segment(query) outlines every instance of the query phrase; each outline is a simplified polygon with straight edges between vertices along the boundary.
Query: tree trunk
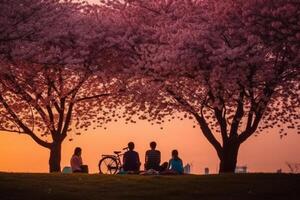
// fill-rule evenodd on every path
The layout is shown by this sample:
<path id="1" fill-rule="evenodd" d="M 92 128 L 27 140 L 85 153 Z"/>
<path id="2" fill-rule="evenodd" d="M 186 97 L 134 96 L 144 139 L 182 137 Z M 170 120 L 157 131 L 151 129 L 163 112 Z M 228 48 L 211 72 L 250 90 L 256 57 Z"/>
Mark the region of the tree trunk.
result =
<path id="1" fill-rule="evenodd" d="M 234 173 L 236 167 L 238 154 L 239 146 L 240 144 L 236 141 L 230 141 L 223 145 L 221 156 L 220 159 L 219 173 Z"/>
<path id="2" fill-rule="evenodd" d="M 61 143 L 63 142 L 54 142 L 52 145 L 51 149 L 50 147 L 50 152 L 49 167 L 50 167 L 49 169 L 50 173 L 55 172 L 60 172 L 61 170 L 60 164 L 61 160 Z"/>

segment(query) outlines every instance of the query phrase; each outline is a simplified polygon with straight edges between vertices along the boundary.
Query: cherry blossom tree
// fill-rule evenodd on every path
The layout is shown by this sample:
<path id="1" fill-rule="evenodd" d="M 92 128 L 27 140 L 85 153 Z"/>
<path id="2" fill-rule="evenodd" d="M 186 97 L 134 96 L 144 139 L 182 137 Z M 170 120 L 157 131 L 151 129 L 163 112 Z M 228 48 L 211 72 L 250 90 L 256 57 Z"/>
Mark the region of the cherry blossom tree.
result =
<path id="1" fill-rule="evenodd" d="M 50 172 L 60 172 L 61 149 L 62 143 L 71 131 L 78 130 L 74 133 L 79 134 L 93 125 L 95 126 L 111 122 L 110 116 L 114 113 L 109 98 L 113 98 L 121 90 L 122 84 L 119 74 L 119 67 L 123 61 L 120 51 L 115 47 L 123 36 L 117 34 L 117 26 L 112 26 L 115 19 L 108 9 L 104 10 L 100 7 L 69 1 L 46 1 L 36 0 L 35 4 L 30 1 L 3 1 L 1 6 L 7 15 L 2 15 L 1 22 L 5 26 L 1 32 L 0 111 L 0 130 L 28 135 L 38 144 L 50 150 L 49 167 Z"/>
<path id="2" fill-rule="evenodd" d="M 254 1 L 234 0 L 157 0 L 103 1 L 100 6 L 70 1 L 49 0 L 13 1 L 1 1 L 0 30 L 0 81 L 0 129 L 29 135 L 40 145 L 50 149 L 50 172 L 60 171 L 60 160 L 61 144 L 73 128 L 86 130 L 95 123 L 99 125 L 110 122 L 114 117 L 124 117 L 128 121 L 136 123 L 135 115 L 139 119 L 161 124 L 177 116 L 194 120 L 200 127 L 203 134 L 215 149 L 220 160 L 220 172 L 233 172 L 236 166 L 239 146 L 250 137 L 270 128 L 281 127 L 280 134 L 285 135 L 285 127 L 299 129 L 299 3 L 294 0 L 260 0 Z M 115 111 L 118 106 L 125 106 L 125 113 L 121 115 Z M 51 136 L 51 142 L 46 141 L 42 136 Z"/>
<path id="3" fill-rule="evenodd" d="M 203 134 L 215 149 L 220 160 L 219 172 L 234 172 L 236 166 L 239 148 L 250 136 L 259 134 L 264 130 L 278 127 L 280 135 L 286 135 L 285 128 L 299 129 L 299 28 L 299 3 L 295 1 L 274 1 L 270 0 L 250 1 L 217 1 L 140 1 L 126 2 L 124 12 L 131 24 L 137 21 L 136 32 L 143 39 L 135 41 L 136 65 L 140 73 L 140 80 L 132 85 L 132 90 L 138 91 L 131 101 L 140 102 L 127 107 L 129 115 L 138 113 L 140 119 L 145 119 L 161 124 L 173 118 L 180 112 L 184 112 L 183 117 L 194 119 L 199 126 Z"/>

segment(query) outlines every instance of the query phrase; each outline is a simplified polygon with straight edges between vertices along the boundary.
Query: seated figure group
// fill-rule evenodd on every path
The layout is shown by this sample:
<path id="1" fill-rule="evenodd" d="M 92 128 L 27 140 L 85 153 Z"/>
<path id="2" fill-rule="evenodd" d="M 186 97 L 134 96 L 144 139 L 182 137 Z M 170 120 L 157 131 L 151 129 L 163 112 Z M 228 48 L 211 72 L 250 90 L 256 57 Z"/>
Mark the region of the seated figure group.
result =
<path id="1" fill-rule="evenodd" d="M 154 170 L 162 174 L 183 174 L 183 163 L 181 159 L 179 158 L 177 150 L 173 150 L 171 154 L 172 158 L 168 161 L 170 162 L 165 162 L 161 164 L 161 152 L 158 150 L 156 150 L 156 146 L 157 146 L 156 142 L 151 142 L 150 145 L 150 150 L 147 150 L 145 156 L 145 163 L 144 167 L 146 171 L 149 170 Z M 139 158 L 139 154 L 135 151 L 134 150 L 134 145 L 133 141 L 128 143 L 128 148 L 129 150 L 124 154 L 123 159 L 123 167 L 124 171 L 137 172 L 141 171 L 140 170 L 141 163 Z"/>
<path id="2" fill-rule="evenodd" d="M 155 172 L 162 174 L 183 174 L 184 170 L 182 161 L 179 157 L 177 149 L 171 152 L 171 159 L 167 162 L 163 162 L 161 165 L 161 152 L 155 148 L 157 146 L 156 142 L 150 142 L 150 149 L 146 151 L 145 156 L 145 163 L 144 168 L 146 172 L 155 170 Z M 138 152 L 134 151 L 135 146 L 133 142 L 128 142 L 128 151 L 124 153 L 123 158 L 123 166 L 122 168 L 124 172 L 135 173 L 139 173 L 140 171 L 141 164 Z M 80 147 L 76 147 L 73 155 L 70 162 L 72 171 L 74 173 L 88 173 L 88 165 L 83 165 L 81 155 L 82 151 Z"/>

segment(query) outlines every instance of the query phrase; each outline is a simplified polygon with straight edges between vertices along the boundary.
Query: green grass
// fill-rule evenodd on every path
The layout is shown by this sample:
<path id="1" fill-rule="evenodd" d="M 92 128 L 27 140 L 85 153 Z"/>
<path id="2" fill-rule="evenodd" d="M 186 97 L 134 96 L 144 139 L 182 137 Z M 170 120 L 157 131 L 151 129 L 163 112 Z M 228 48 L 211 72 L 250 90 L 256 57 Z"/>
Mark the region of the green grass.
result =
<path id="1" fill-rule="evenodd" d="M 69 174 L 34 174 L 12 173 L 0 173 L 0 200 L 16 199 L 29 200 L 34 199 L 47 200 L 49 199 L 54 200 L 58 199 L 65 200 L 101 200 L 128 199 L 132 200 L 137 199 L 145 200 L 150 199 L 156 200 L 163 199 L 175 200 L 180 199 L 189 200 L 193 199 L 206 200 L 220 199 L 224 200 L 235 199 L 243 200 L 252 199 L 280 199 L 284 200 L 289 199 L 300 199 L 300 175 L 278 174 L 240 174 L 214 175 L 200 176 L 196 175 L 176 176 L 149 176 L 127 175 L 113 175 L 107 176 L 103 175 Z"/>

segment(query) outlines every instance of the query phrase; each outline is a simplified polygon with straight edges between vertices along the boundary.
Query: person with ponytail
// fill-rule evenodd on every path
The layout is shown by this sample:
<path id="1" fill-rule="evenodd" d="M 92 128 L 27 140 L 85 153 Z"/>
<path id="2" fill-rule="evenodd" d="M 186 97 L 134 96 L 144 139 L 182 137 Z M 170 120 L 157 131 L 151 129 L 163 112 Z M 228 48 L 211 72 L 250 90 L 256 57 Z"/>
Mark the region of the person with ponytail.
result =
<path id="1" fill-rule="evenodd" d="M 177 150 L 173 150 L 172 153 L 172 157 L 169 162 L 168 166 L 168 170 L 175 173 L 176 174 L 183 174 L 184 170 L 183 167 L 183 163 L 181 159 L 180 159 L 178 155 L 178 151 Z"/>

